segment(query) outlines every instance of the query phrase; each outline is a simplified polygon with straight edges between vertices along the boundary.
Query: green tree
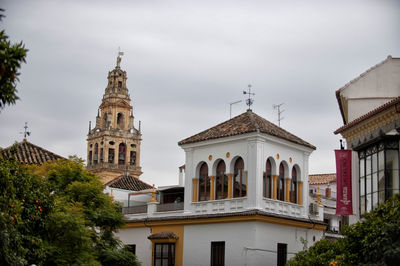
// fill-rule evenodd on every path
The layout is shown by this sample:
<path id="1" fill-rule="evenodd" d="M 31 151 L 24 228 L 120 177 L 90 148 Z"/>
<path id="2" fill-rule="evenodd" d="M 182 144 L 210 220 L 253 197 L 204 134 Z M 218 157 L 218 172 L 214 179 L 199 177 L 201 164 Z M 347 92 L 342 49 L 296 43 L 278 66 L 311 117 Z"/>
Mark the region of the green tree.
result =
<path id="1" fill-rule="evenodd" d="M 28 50 L 27 50 L 22 42 L 11 44 L 4 30 L 1 30 L 0 33 L 0 110 L 5 107 L 5 105 L 15 104 L 15 101 L 19 99 L 17 95 L 17 88 L 16 90 L 17 81 L 19 81 L 18 76 L 21 74 L 18 72 L 21 66 L 21 63 L 26 63 L 25 58 Z M 0 8 L 0 22 L 4 16 L 3 14 L 4 10 Z"/>
<path id="2" fill-rule="evenodd" d="M 319 241 L 307 250 L 298 253 L 295 257 L 288 261 L 287 265 L 291 266 L 302 265 L 330 265 L 331 262 L 337 261 L 339 265 L 400 265 L 400 194 L 396 194 L 393 198 L 380 205 L 372 211 L 365 214 L 363 220 L 350 226 L 344 228 L 343 233 L 344 237 L 334 242 L 330 242 L 326 240 Z"/>
<path id="3" fill-rule="evenodd" d="M 121 206 L 117 203 L 113 202 L 109 196 L 103 193 L 103 188 L 98 177 L 84 169 L 81 163 L 65 160 L 45 164 L 41 166 L 24 166 L 12 160 L 7 160 L 0 158 L 0 220 L 0 265 L 140 265 L 135 257 L 114 235 L 115 231 L 124 224 L 124 218 L 121 212 Z"/>

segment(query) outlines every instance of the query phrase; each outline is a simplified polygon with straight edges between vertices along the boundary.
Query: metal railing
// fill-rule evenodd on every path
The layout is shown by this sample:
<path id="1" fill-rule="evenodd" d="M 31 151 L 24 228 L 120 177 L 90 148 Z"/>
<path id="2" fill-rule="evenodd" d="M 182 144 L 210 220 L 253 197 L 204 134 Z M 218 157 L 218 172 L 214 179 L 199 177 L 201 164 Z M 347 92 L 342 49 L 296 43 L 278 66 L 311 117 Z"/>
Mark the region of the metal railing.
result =
<path id="1" fill-rule="evenodd" d="M 163 212 L 172 211 L 183 210 L 184 208 L 184 203 L 182 202 L 178 202 L 180 203 L 171 203 L 161 204 L 157 205 L 157 212 Z"/>
<path id="2" fill-rule="evenodd" d="M 137 206 L 123 207 L 122 209 L 122 213 L 125 214 L 132 214 L 147 213 L 147 205 L 139 205 L 141 206 Z"/>

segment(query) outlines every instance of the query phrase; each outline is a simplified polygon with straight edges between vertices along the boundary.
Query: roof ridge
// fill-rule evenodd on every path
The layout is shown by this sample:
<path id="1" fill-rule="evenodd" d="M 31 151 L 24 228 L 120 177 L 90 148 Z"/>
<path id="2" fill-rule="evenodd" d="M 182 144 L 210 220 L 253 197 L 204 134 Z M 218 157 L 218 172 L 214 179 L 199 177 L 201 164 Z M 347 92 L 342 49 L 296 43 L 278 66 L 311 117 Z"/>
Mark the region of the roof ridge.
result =
<path id="1" fill-rule="evenodd" d="M 246 115 L 247 113 L 251 121 L 256 129 L 256 132 L 260 133 L 258 132 L 260 132 L 258 123 L 257 122 L 253 116 L 254 114 L 251 109 L 248 109 L 246 113 Z"/>

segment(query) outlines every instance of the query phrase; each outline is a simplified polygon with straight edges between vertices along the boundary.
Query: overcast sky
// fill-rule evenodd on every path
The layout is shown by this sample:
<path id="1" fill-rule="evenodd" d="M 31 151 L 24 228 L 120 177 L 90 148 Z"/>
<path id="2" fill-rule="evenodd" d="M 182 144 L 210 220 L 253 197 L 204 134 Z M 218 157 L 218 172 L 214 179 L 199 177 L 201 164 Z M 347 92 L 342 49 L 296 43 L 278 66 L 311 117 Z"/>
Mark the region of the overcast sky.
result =
<path id="1" fill-rule="evenodd" d="M 400 57 L 400 1 L 160 1 L 7 1 L 3 0 L 0 5 L 5 11 L 6 18 L 0 24 L 13 42 L 23 41 L 29 50 L 27 59 L 21 70 L 20 82 L 17 87 L 21 101 L 0 111 L 0 147 L 7 147 L 17 141 L 21 141 L 24 122 L 28 122 L 29 129 L 33 133 L 27 140 L 65 157 L 74 154 L 86 159 L 88 123 L 94 121 L 107 83 L 107 73 L 115 67 L 118 46 L 125 54 L 120 65 L 128 74 L 127 85 L 132 99 L 136 127 L 141 119 L 143 138 L 141 149 L 142 180 L 157 185 L 177 184 L 178 180 L 178 167 L 184 163 L 184 153 L 176 142 L 229 119 L 230 102 L 244 100 L 232 106 L 233 117 L 247 110 L 242 92 L 250 82 L 256 95 L 252 108 L 255 113 L 277 124 L 277 114 L 272 105 L 283 103 L 282 127 L 317 147 L 310 157 L 310 174 L 335 172 L 334 149 L 339 147 L 339 137 L 332 132 L 341 126 L 342 122 L 334 92 L 389 55 Z"/>

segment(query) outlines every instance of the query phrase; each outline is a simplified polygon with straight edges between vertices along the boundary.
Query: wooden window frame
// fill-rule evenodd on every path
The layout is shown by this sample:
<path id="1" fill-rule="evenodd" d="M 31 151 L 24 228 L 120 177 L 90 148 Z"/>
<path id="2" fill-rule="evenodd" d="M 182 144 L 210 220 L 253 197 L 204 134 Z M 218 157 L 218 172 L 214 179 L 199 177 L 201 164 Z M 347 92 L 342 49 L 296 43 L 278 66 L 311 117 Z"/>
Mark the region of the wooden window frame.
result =
<path id="1" fill-rule="evenodd" d="M 224 266 L 225 264 L 225 241 L 212 241 L 211 244 L 210 262 L 210 266 Z"/>

